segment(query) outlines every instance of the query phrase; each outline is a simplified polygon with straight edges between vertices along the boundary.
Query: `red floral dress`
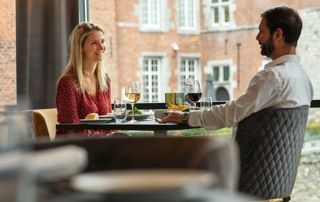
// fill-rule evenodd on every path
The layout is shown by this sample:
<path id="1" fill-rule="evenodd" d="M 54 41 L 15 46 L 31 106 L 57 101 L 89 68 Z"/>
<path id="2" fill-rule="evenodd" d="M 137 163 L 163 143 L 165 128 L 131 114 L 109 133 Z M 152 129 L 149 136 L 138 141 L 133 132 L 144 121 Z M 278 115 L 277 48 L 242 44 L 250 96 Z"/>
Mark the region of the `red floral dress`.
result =
<path id="1" fill-rule="evenodd" d="M 108 79 L 108 87 L 106 91 L 98 90 L 95 97 L 91 95 L 86 91 L 81 93 L 76 81 L 71 73 L 62 77 L 59 81 L 57 86 L 56 101 L 56 105 L 58 113 L 57 117 L 59 123 L 79 123 L 80 119 L 84 119 L 87 114 L 94 112 L 100 115 L 104 115 L 108 113 L 112 112 L 111 101 L 110 81 Z M 102 130 L 80 130 L 76 131 L 57 131 L 57 135 L 68 134 L 96 135 L 105 135 L 114 131 Z"/>

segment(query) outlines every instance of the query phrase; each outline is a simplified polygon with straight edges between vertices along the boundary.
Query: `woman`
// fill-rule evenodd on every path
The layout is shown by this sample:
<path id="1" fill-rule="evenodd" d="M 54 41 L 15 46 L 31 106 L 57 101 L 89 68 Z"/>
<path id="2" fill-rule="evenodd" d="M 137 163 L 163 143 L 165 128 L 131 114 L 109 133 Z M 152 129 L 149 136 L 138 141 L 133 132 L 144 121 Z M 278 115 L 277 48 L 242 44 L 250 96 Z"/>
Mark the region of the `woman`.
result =
<path id="1" fill-rule="evenodd" d="M 104 31 L 98 26 L 91 23 L 81 23 L 74 28 L 70 37 L 70 56 L 69 61 L 64 71 L 58 81 L 56 97 L 56 105 L 58 113 L 58 123 L 78 123 L 80 119 L 84 119 L 86 115 L 93 112 L 101 115 L 106 114 L 112 111 L 111 102 L 110 80 L 108 76 L 104 71 L 103 61 L 104 57 L 105 47 Z M 85 130 L 83 131 L 68 131 L 69 134 L 101 135 L 109 133 L 112 131 L 92 130 Z M 58 132 L 58 134 L 65 134 L 68 132 L 64 131 L 62 132 Z"/>

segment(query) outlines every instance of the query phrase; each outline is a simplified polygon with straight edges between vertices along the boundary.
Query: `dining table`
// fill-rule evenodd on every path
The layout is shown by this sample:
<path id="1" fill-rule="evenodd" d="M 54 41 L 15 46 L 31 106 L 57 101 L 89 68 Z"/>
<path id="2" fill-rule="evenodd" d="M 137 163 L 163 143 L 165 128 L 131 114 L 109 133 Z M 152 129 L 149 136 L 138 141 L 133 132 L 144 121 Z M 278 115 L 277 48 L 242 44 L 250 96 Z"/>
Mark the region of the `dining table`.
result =
<path id="1" fill-rule="evenodd" d="M 188 125 L 184 124 L 172 123 L 166 122 L 168 123 L 161 123 L 154 119 L 156 118 L 146 118 L 148 119 L 141 120 L 134 122 L 127 121 L 123 123 L 117 123 L 112 119 L 101 120 L 91 121 L 85 121 L 77 123 L 72 123 L 56 124 L 56 131 L 77 130 L 122 130 L 143 131 L 153 131 L 155 136 L 167 136 L 168 131 L 175 130 L 181 130 L 197 128 L 199 127 L 192 127 Z"/>

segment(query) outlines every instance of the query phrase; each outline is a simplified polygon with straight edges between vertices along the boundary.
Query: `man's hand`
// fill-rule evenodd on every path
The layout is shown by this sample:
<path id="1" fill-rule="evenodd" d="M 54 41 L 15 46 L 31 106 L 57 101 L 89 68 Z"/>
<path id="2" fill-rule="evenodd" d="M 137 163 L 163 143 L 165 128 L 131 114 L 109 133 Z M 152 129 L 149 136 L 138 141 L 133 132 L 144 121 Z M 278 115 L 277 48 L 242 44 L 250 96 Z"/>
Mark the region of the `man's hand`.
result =
<path id="1" fill-rule="evenodd" d="M 184 116 L 184 112 L 176 111 L 172 112 L 169 112 L 166 117 L 163 118 L 158 121 L 161 123 L 171 122 L 178 123 L 182 123 L 184 122 L 183 118 Z"/>

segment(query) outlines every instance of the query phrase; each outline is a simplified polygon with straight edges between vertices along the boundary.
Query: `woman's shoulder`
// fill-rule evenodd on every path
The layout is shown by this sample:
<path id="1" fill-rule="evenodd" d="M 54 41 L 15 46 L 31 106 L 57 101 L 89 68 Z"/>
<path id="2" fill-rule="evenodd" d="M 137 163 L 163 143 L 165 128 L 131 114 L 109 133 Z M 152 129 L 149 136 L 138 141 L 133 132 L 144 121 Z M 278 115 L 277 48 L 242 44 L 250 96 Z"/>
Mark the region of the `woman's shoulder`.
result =
<path id="1" fill-rule="evenodd" d="M 58 87 L 59 85 L 66 86 L 77 86 L 77 84 L 76 80 L 72 74 L 71 73 L 67 73 L 62 76 L 60 78 L 58 82 Z"/>

